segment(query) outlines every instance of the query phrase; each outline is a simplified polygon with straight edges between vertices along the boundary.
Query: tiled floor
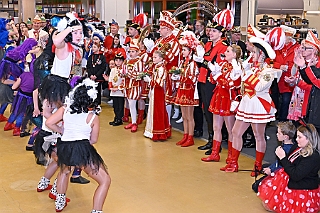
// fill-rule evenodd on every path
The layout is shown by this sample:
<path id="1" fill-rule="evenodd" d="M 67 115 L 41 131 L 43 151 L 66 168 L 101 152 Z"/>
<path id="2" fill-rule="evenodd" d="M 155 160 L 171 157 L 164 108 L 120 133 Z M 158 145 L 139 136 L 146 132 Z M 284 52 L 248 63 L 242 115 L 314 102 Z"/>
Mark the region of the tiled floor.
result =
<path id="1" fill-rule="evenodd" d="M 183 135 L 178 131 L 174 131 L 171 139 L 166 142 L 154 142 L 142 136 L 144 123 L 140 125 L 137 133 L 132 133 L 121 126 L 112 128 L 108 123 L 113 117 L 112 108 L 103 103 L 103 111 L 100 117 L 101 123 L 99 142 L 95 146 L 108 166 L 112 181 L 111 187 L 103 209 L 105 213 L 205 213 L 209 212 L 222 213 L 230 212 L 265 213 L 260 201 L 251 189 L 251 185 L 254 180 L 247 172 L 241 172 L 228 174 L 218 170 L 225 165 L 226 149 L 221 152 L 221 162 L 205 163 L 200 160 L 204 153 L 195 148 L 205 142 L 197 139 L 195 146 L 183 148 L 174 145 Z M 0 123 L 0 213 L 17 213 L 24 212 L 29 213 L 54 212 L 54 202 L 48 198 L 48 192 L 36 192 L 37 183 L 44 172 L 44 167 L 36 165 L 32 152 L 24 151 L 28 138 L 13 137 L 11 132 L 2 132 L 4 123 Z M 89 213 L 92 208 L 92 196 L 97 185 L 93 180 L 87 185 L 70 184 L 66 195 L 72 200 L 62 212 Z M 253 165 L 253 159 L 242 155 L 239 160 L 240 168 L 245 169 L 251 169 Z"/>

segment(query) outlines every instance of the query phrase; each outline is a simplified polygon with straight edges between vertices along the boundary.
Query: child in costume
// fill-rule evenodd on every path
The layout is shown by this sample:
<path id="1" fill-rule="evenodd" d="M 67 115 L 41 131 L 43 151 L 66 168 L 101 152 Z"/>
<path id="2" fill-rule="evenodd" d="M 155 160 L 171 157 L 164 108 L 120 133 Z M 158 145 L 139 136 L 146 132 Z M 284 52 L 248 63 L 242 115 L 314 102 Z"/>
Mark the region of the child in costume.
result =
<path id="1" fill-rule="evenodd" d="M 57 145 L 58 164 L 61 169 L 58 175 L 57 188 L 57 193 L 55 203 L 56 212 L 62 211 L 67 206 L 66 193 L 68 182 L 68 178 L 70 174 L 70 169 L 75 166 L 81 168 L 92 178 L 97 181 L 99 185 L 96 190 L 93 200 L 93 208 L 92 212 L 102 212 L 103 205 L 110 185 L 110 178 L 103 160 L 94 147 L 93 144 L 97 142 L 100 128 L 98 115 L 96 116 L 100 109 L 94 102 L 97 96 L 97 92 L 95 89 L 95 82 L 89 79 L 85 79 L 82 83 L 76 86 L 70 93 L 66 101 L 66 105 L 60 108 L 46 121 L 46 125 L 52 130 L 61 134 L 63 133 L 61 140 Z M 56 124 L 62 120 L 64 123 L 63 129 Z"/>

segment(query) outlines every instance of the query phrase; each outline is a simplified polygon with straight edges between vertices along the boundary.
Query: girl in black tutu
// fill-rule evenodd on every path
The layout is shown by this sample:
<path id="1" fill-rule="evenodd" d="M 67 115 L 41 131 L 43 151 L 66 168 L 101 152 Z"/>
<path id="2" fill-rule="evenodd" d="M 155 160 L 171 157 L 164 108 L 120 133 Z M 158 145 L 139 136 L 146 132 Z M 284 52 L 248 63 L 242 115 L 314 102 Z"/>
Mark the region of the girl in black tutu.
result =
<path id="1" fill-rule="evenodd" d="M 66 207 L 67 203 L 65 194 L 68 186 L 68 180 L 72 166 L 81 168 L 92 178 L 97 181 L 99 185 L 96 190 L 93 199 L 93 208 L 92 212 L 102 213 L 102 209 L 111 181 L 111 180 L 103 160 L 92 144 L 97 143 L 99 132 L 99 118 L 96 116 L 100 110 L 100 107 L 96 105 L 94 101 L 97 97 L 96 83 L 89 79 L 85 79 L 82 83 L 76 86 L 70 93 L 66 100 L 66 104 L 55 112 L 46 122 L 47 126 L 54 131 L 63 134 L 60 141 L 57 144 L 58 165 L 59 165 L 61 169 L 58 175 L 57 188 L 57 194 L 55 204 L 56 211 L 60 212 Z M 64 126 L 62 127 L 56 124 L 63 120 Z"/>

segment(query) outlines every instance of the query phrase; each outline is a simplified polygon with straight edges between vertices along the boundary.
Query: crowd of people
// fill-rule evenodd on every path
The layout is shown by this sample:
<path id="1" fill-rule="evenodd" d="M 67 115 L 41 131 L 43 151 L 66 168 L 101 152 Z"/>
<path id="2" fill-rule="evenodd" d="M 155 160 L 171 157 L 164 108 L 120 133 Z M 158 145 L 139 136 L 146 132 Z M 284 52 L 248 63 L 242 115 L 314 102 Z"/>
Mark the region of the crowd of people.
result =
<path id="1" fill-rule="evenodd" d="M 320 204 L 319 171 L 320 166 L 319 141 L 320 125 L 318 117 L 320 113 L 316 100 L 319 92 L 320 66 L 319 58 L 320 42 L 310 30 L 305 40 L 298 42 L 294 37 L 296 30 L 287 26 L 275 27 L 265 35 L 253 26 L 248 25 L 248 38 L 246 42 L 241 41 L 240 27 L 233 27 L 233 13 L 225 8 L 206 24 L 203 20 L 196 20 L 194 32 L 175 19 L 169 11 L 161 11 L 159 21 L 158 38 L 154 37 L 146 15 L 140 13 L 127 26 L 126 36 L 120 33 L 118 23 L 114 20 L 109 24 L 110 32 L 106 34 L 74 13 L 52 15 L 49 25 L 44 18 L 37 15 L 30 26 L 23 22 L 17 24 L 4 18 L 0 20 L 0 38 L 1 45 L 0 82 L 0 121 L 5 122 L 4 131 L 13 130 L 13 136 L 30 136 L 25 150 L 34 152 L 38 164 L 47 165 L 46 169 L 38 184 L 37 192 L 50 190 L 49 197 L 55 200 L 55 210 L 61 212 L 70 200 L 66 195 L 70 174 L 72 170 L 71 182 L 78 183 L 90 182 L 79 174 L 83 171 L 98 183 L 93 199 L 92 212 L 101 212 L 111 181 L 105 163 L 92 144 L 98 142 L 100 105 L 103 90 L 108 90 L 113 103 L 114 120 L 109 122 L 110 126 L 119 126 L 125 124 L 123 128 L 135 134 L 146 119 L 143 135 L 155 142 L 171 140 L 171 115 L 176 117 L 181 109 L 184 135 L 182 139 L 176 142 L 177 146 L 186 147 L 194 146 L 194 137 L 203 136 L 204 117 L 207 124 L 208 142 L 197 149 L 206 150 L 208 156 L 200 159 L 205 162 L 220 161 L 221 143 L 225 140 L 228 144 L 228 153 L 225 166 L 219 170 L 227 172 L 239 172 L 238 159 L 243 145 L 243 135 L 249 135 L 255 140 L 256 159 L 250 176 L 267 175 L 260 183 L 257 191 L 266 209 L 277 212 L 318 212 Z M 278 120 L 278 140 L 284 144 L 276 149 L 277 162 L 269 167 L 263 167 L 263 161 L 267 146 L 265 132 L 267 124 Z M 12 104 L 9 118 L 3 116 L 8 104 Z M 52 186 L 49 181 L 60 167 L 59 173 Z M 33 130 L 29 130 L 32 122 Z"/>

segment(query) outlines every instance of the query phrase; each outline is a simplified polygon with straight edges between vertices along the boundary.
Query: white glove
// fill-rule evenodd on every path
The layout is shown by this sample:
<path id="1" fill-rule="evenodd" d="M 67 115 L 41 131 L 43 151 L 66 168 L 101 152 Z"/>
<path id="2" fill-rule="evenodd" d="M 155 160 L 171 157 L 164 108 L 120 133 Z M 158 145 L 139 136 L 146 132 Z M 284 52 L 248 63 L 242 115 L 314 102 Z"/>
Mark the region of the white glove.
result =
<path id="1" fill-rule="evenodd" d="M 238 63 L 236 59 L 233 59 L 231 63 L 233 67 L 234 70 L 241 70 L 242 69 L 240 63 Z"/>
<path id="2" fill-rule="evenodd" d="M 244 70 L 249 70 L 251 66 L 251 62 L 250 64 L 249 62 L 253 55 L 251 53 L 249 56 L 242 64 Z"/>
<path id="3" fill-rule="evenodd" d="M 212 71 L 210 72 L 215 73 L 215 65 L 214 65 L 209 61 L 207 64 L 207 67 Z"/>
<path id="4" fill-rule="evenodd" d="M 204 46 L 198 45 L 196 48 L 196 54 L 193 54 L 193 59 L 194 61 L 202 63 L 204 59 L 203 60 L 204 53 L 205 55 L 205 51 L 203 47 Z"/>
<path id="5" fill-rule="evenodd" d="M 143 41 L 143 43 L 146 47 L 147 48 L 147 52 L 150 53 L 154 47 L 155 44 L 153 40 L 151 39 L 145 38 Z"/>
<path id="6" fill-rule="evenodd" d="M 221 73 L 221 68 L 218 63 L 215 62 L 215 70 L 216 74 L 219 73 Z"/>
<path id="7" fill-rule="evenodd" d="M 143 80 L 148 83 L 151 81 L 151 78 L 147 75 L 143 77 Z"/>
<path id="8" fill-rule="evenodd" d="M 180 79 L 180 75 L 175 74 L 174 73 L 171 77 L 172 80 L 176 81 Z"/>
<path id="9" fill-rule="evenodd" d="M 248 70 L 248 72 L 247 70 L 245 74 L 241 79 L 242 81 L 246 81 L 248 77 L 249 78 L 253 73 L 253 71 L 252 70 Z"/>

